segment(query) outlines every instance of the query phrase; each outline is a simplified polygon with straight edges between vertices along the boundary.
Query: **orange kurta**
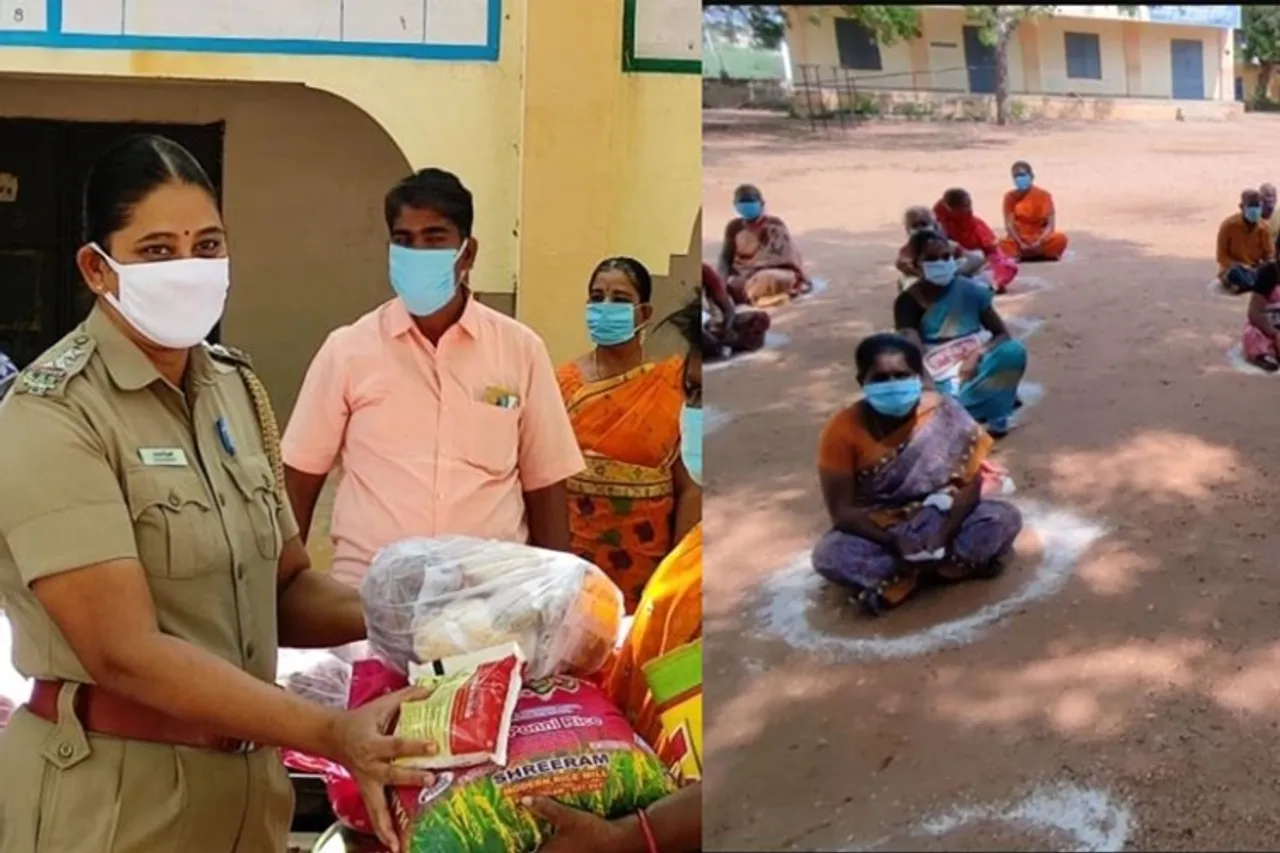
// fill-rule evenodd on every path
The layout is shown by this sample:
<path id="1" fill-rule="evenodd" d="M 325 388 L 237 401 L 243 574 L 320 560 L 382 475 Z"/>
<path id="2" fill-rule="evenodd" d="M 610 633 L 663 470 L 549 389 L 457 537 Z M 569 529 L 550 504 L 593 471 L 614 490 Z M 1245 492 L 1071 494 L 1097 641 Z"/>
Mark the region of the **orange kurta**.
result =
<path id="1" fill-rule="evenodd" d="M 1069 238 L 1061 232 L 1048 230 L 1055 211 L 1052 195 L 1040 187 L 1032 186 L 1025 192 L 1011 190 L 1005 194 L 1003 204 L 1004 216 L 1011 222 L 1013 230 L 1023 243 L 1042 241 L 1038 249 L 1033 251 L 1024 250 L 1011 236 L 1000 241 L 1000 250 L 1011 257 L 1027 259 L 1059 260 L 1066 251 Z"/>
<path id="2" fill-rule="evenodd" d="M 680 445 L 679 419 L 684 396 L 682 359 L 672 358 L 658 364 L 645 364 L 622 375 L 588 383 L 576 363 L 565 364 L 556 374 L 587 468 L 567 481 L 572 551 L 600 567 L 622 589 L 629 613 L 634 610 L 651 575 L 672 547 L 675 496 L 673 472 Z"/>
<path id="3" fill-rule="evenodd" d="M 611 698 L 627 715 L 639 735 L 650 743 L 669 767 L 681 757 L 671 754 L 663 737 L 662 725 L 642 669 L 645 664 L 675 649 L 698 640 L 702 635 L 702 530 L 700 524 L 691 530 L 654 573 L 646 589 L 630 630 L 608 673 L 606 687 Z"/>

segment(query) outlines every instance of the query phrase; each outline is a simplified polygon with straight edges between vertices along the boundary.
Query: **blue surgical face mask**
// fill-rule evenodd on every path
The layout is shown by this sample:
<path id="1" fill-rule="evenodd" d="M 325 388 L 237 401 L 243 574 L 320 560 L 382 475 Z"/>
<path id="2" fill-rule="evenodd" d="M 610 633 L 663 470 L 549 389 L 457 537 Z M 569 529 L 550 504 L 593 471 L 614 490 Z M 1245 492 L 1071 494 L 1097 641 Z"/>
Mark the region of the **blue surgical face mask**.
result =
<path id="1" fill-rule="evenodd" d="M 758 219 L 762 215 L 763 209 L 763 202 L 756 200 L 747 200 L 734 202 L 734 207 L 739 216 L 746 220 L 750 221 Z"/>
<path id="2" fill-rule="evenodd" d="M 1025 191 L 1031 187 L 1033 180 L 1031 175 L 1024 173 L 1020 173 L 1014 176 L 1014 186 L 1020 191 Z"/>
<path id="3" fill-rule="evenodd" d="M 599 346 L 615 346 L 631 340 L 636 336 L 637 330 L 635 319 L 635 306 L 629 303 L 619 302 L 588 303 L 586 310 L 586 320 L 588 331 L 592 341 Z"/>
<path id="4" fill-rule="evenodd" d="M 691 478 L 701 486 L 703 480 L 702 452 L 703 448 L 703 410 L 699 408 L 692 408 L 686 403 L 682 408 L 680 417 L 681 437 L 681 459 Z"/>
<path id="5" fill-rule="evenodd" d="M 864 386 L 863 391 L 868 404 L 877 412 L 887 417 L 899 418 L 905 416 L 915 409 L 920 400 L 923 387 L 921 377 L 908 378 L 871 383 Z"/>
<path id="6" fill-rule="evenodd" d="M 455 270 L 455 265 L 466 246 L 465 242 L 457 249 L 414 249 L 394 244 L 389 248 L 389 278 L 393 289 L 411 315 L 421 317 L 433 315 L 447 305 L 457 292 L 458 287 Z"/>
<path id="7" fill-rule="evenodd" d="M 956 276 L 958 266 L 955 258 L 935 261 L 925 261 L 920 264 L 924 279 L 930 283 L 939 286 L 948 286 Z"/>
<path id="8" fill-rule="evenodd" d="M 1257 223 L 1260 219 L 1262 210 L 1261 206 L 1247 206 L 1243 208 L 1244 218 L 1251 223 Z"/>

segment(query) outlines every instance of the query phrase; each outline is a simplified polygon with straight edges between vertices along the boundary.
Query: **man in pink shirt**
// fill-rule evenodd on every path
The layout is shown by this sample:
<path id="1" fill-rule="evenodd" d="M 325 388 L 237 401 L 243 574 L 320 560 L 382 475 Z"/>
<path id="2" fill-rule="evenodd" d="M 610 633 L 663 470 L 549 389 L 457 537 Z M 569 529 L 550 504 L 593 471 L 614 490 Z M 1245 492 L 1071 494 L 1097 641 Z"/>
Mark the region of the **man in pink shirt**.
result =
<path id="1" fill-rule="evenodd" d="M 471 294 L 468 279 L 477 254 L 471 194 L 452 173 L 427 168 L 399 183 L 385 198 L 385 215 L 390 232 L 389 275 L 396 297 L 351 324 L 332 332 L 312 361 L 283 439 L 286 486 L 304 538 L 309 532 L 318 497 L 328 474 L 340 463 L 342 473 L 330 532 L 335 543 L 334 576 L 357 585 L 376 550 L 402 537 L 462 534 L 570 550 L 565 481 L 585 466 L 560 394 L 550 357 L 541 339 L 529 328 L 479 303 Z"/>

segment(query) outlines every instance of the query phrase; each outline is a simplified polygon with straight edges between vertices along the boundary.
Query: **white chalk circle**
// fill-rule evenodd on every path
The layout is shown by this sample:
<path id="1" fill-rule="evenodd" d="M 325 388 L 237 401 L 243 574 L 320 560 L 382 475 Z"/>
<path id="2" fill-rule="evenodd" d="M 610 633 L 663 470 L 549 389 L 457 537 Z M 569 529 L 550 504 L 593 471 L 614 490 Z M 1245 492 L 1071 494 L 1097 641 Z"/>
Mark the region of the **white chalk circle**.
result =
<path id="1" fill-rule="evenodd" d="M 1264 377 L 1273 377 L 1280 376 L 1280 372 L 1271 373 L 1251 363 L 1245 358 L 1242 344 L 1238 343 L 1226 352 L 1227 361 L 1235 371 L 1249 375 Z"/>
<path id="2" fill-rule="evenodd" d="M 737 365 L 753 361 L 769 361 L 777 358 L 776 350 L 789 344 L 791 340 L 790 336 L 780 332 L 768 331 L 766 333 L 764 345 L 761 349 L 748 353 L 734 355 L 724 359 L 704 363 L 703 372 L 713 372 L 721 370 Z"/>
<path id="3" fill-rule="evenodd" d="M 1043 548 L 1043 558 L 1031 573 L 1030 579 L 1006 598 L 983 606 L 977 611 L 908 635 L 851 637 L 829 634 L 815 627 L 807 616 L 808 607 L 828 583 L 817 574 L 807 551 L 761 584 L 761 600 L 757 612 L 757 634 L 834 661 L 908 658 L 974 642 L 998 622 L 1027 605 L 1058 593 L 1067 583 L 1084 552 L 1107 532 L 1105 528 L 1065 510 L 1054 509 L 1033 501 L 1014 501 L 1023 514 L 1024 528 L 1037 534 Z"/>
<path id="4" fill-rule="evenodd" d="M 1024 381 L 1019 384 L 1018 393 L 1018 398 L 1022 404 L 1018 411 L 1024 412 L 1034 407 L 1042 402 L 1047 393 L 1044 387 L 1040 382 Z"/>
<path id="5" fill-rule="evenodd" d="M 974 806 L 963 806 L 925 819 L 913 825 L 908 832 L 914 838 L 930 837 L 940 838 L 958 830 L 980 823 L 998 823 L 1018 829 L 1042 832 L 1070 845 L 1064 850 L 1103 853 L 1118 853 L 1124 849 L 1136 822 L 1129 808 L 1102 789 L 1081 787 L 1070 783 L 1037 788 L 1026 796 L 1012 801 Z M 874 842 L 845 849 L 867 851 L 875 850 L 889 842 L 890 838 L 881 838 Z"/>
<path id="6" fill-rule="evenodd" d="M 790 301 L 795 302 L 800 302 L 815 298 L 824 294 L 829 291 L 830 283 L 828 279 L 821 277 L 810 277 L 811 288 L 808 292 L 795 297 Z"/>
<path id="7" fill-rule="evenodd" d="M 1008 301 L 1016 298 L 1045 292 L 1053 289 L 1057 286 L 1056 282 L 1041 276 L 1025 274 L 1020 272 L 1016 278 L 1011 282 L 1007 291 L 1003 294 L 996 295 L 999 301 Z"/>
<path id="8" fill-rule="evenodd" d="M 714 407 L 704 406 L 703 411 L 703 435 L 704 437 L 713 433 L 734 420 L 736 416 L 734 414 L 718 409 Z"/>
<path id="9" fill-rule="evenodd" d="M 1206 293 L 1212 297 L 1219 297 L 1231 299 L 1237 299 L 1241 294 L 1235 294 L 1227 291 L 1220 280 L 1216 277 L 1208 282 L 1206 286 Z"/>
<path id="10" fill-rule="evenodd" d="M 1043 328 L 1045 322 L 1042 318 L 1014 316 L 1004 319 L 1005 326 L 1011 335 L 1017 340 L 1025 340 L 1033 335 Z"/>

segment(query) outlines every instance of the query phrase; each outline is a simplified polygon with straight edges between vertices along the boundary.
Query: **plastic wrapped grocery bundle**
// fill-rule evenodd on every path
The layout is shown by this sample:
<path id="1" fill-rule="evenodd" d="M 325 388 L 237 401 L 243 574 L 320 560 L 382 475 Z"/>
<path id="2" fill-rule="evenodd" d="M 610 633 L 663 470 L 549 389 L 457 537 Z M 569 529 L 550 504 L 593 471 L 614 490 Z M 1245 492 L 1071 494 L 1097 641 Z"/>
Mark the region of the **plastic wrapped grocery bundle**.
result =
<path id="1" fill-rule="evenodd" d="M 4 728 L 15 708 L 25 702 L 30 694 L 32 682 L 21 675 L 12 667 L 12 640 L 11 627 L 4 611 L 0 609 L 0 728 Z"/>
<path id="2" fill-rule="evenodd" d="M 402 539 L 376 553 L 361 588 L 371 649 L 403 673 L 411 663 L 426 663 L 516 642 L 527 658 L 526 679 L 534 680 L 561 673 L 588 676 L 605 666 L 615 641 L 624 610 L 621 592 L 597 567 L 575 556 L 519 544 L 458 536 Z"/>
<path id="3" fill-rule="evenodd" d="M 280 649 L 277 662 L 277 684 L 294 694 L 329 707 L 346 708 L 353 665 L 330 649 Z"/>

